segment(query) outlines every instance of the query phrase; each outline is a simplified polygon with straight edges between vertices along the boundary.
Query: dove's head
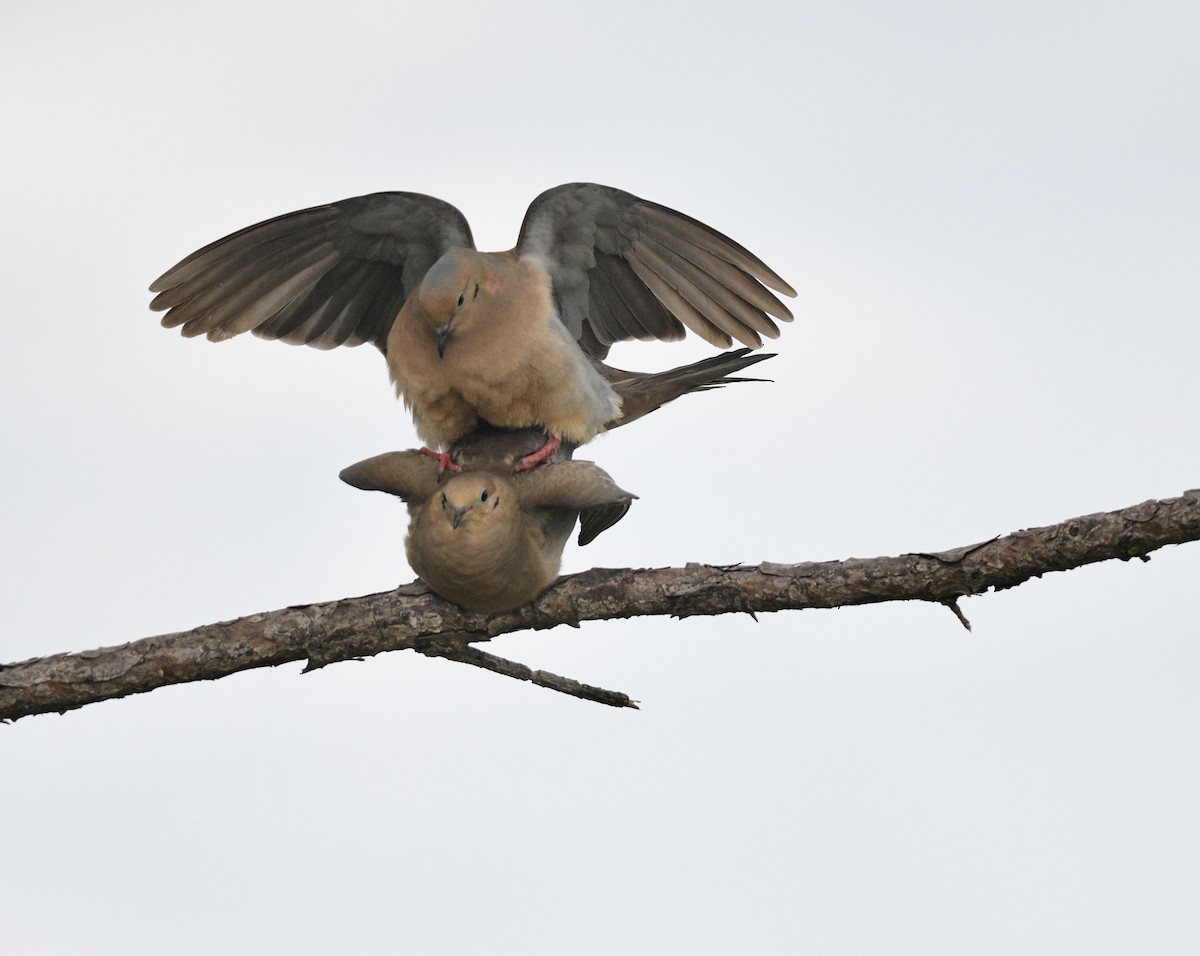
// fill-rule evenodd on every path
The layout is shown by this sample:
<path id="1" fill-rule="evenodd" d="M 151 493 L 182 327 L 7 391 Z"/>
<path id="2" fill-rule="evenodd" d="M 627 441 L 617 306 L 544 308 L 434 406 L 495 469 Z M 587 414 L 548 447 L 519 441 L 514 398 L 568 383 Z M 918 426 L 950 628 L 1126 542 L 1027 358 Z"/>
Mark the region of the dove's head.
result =
<path id="1" fill-rule="evenodd" d="M 461 335 L 470 329 L 479 314 L 486 308 L 486 300 L 496 284 L 491 279 L 484 257 L 476 251 L 467 249 L 451 249 L 442 255 L 426 273 L 417 291 L 418 302 L 436 337 L 439 357 L 444 355 L 451 333 Z"/>
<path id="2" fill-rule="evenodd" d="M 515 496 L 507 482 L 494 476 L 478 473 L 466 473 L 457 475 L 449 480 L 438 495 L 435 504 L 440 507 L 442 518 L 451 529 L 461 534 L 476 534 L 501 524 L 519 509 Z"/>

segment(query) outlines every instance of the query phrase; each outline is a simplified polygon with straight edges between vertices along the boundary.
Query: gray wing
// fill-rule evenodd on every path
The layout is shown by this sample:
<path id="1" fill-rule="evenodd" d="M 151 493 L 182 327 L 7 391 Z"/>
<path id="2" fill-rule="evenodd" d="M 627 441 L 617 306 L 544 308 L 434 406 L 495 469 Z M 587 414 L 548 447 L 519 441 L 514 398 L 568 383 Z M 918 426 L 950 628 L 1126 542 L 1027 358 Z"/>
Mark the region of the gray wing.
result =
<path id="1" fill-rule="evenodd" d="M 343 481 L 359 489 L 381 491 L 394 495 L 413 505 L 418 505 L 433 496 L 438 486 L 438 466 L 435 459 L 415 451 L 385 453 L 359 462 L 342 470 L 339 476 Z"/>
<path id="2" fill-rule="evenodd" d="M 192 253 L 155 280 L 149 290 L 158 294 L 149 307 L 166 312 L 161 323 L 166 327 L 180 327 L 183 336 L 205 335 L 214 342 L 249 331 L 261 337 L 324 348 L 373 342 L 383 350 L 394 318 L 431 265 L 449 248 L 474 246 L 468 223 L 458 209 L 436 198 L 414 193 L 384 192 L 348 199 L 283 215 L 235 232 Z"/>
<path id="3" fill-rule="evenodd" d="M 580 526 L 579 545 L 585 545 L 623 518 L 636 496 L 620 488 L 605 471 L 592 462 L 576 461 L 559 461 L 546 464 L 513 479 L 523 510 L 566 509 L 579 512 Z"/>
<path id="4" fill-rule="evenodd" d="M 767 287 L 790 297 L 796 292 L 768 266 L 738 243 L 689 216 L 614 188 L 585 182 L 558 186 L 540 195 L 528 209 L 517 245 L 519 255 L 539 259 L 550 273 L 560 317 L 588 355 L 602 360 L 614 342 L 631 339 L 677 340 L 685 336 L 685 326 L 714 345 L 727 349 L 734 339 L 749 347 L 762 346 L 762 335 L 774 339 L 779 333 L 771 317 L 790 322 L 792 314 Z"/>

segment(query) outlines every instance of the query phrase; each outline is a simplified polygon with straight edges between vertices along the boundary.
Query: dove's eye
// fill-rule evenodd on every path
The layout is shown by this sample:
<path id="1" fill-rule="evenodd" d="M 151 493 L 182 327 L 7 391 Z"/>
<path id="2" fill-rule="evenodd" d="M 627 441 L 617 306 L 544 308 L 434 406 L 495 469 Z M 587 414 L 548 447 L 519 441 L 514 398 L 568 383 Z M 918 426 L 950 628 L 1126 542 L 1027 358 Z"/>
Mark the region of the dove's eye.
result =
<path id="1" fill-rule="evenodd" d="M 487 501 L 488 497 L 488 493 L 486 488 L 481 491 L 479 499 L 481 503 Z"/>
<path id="2" fill-rule="evenodd" d="M 460 293 L 457 299 L 457 306 L 461 308 L 463 306 L 465 299 L 465 292 L 460 292 Z"/>

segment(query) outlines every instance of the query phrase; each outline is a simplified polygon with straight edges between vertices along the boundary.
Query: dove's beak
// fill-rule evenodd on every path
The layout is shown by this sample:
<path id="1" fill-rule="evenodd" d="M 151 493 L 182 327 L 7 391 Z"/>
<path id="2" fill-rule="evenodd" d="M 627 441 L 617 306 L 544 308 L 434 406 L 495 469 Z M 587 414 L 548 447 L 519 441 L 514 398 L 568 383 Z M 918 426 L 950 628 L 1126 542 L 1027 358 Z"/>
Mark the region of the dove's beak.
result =
<path id="1" fill-rule="evenodd" d="M 448 337 L 452 331 L 449 322 L 447 324 L 436 329 L 437 347 L 439 358 L 443 358 Z"/>
<path id="2" fill-rule="evenodd" d="M 466 506 L 454 510 L 451 517 L 451 523 L 452 529 L 457 529 L 461 523 L 466 514 L 471 510 L 471 506 Z"/>

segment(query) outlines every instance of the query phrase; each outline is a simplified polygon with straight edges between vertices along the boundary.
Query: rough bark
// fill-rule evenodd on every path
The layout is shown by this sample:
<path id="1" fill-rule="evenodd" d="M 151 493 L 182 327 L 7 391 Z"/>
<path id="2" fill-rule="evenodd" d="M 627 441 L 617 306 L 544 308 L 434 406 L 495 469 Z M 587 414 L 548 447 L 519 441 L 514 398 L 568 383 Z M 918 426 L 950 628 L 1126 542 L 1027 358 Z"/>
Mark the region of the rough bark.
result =
<path id="1" fill-rule="evenodd" d="M 1200 489 L 1175 498 L 1149 501 L 1118 511 L 1088 515 L 945 552 L 810 563 L 720 567 L 692 563 L 683 568 L 593 570 L 563 578 L 533 603 L 512 613 L 487 616 L 461 611 L 414 583 L 389 592 L 261 613 L 180 633 L 146 638 L 121 645 L 0 665 L 0 720 L 78 708 L 92 702 L 141 693 L 169 684 L 215 679 L 246 669 L 307 659 L 306 670 L 391 650 L 408 649 L 477 666 L 575 696 L 615 706 L 636 707 L 627 695 L 594 687 L 508 661 L 471 646 L 501 634 L 593 620 L 650 615 L 688 616 L 846 606 L 889 601 L 920 600 L 945 604 L 969 627 L 956 602 L 960 597 L 1013 587 L 1031 578 L 1105 560 L 1143 558 L 1160 547 L 1200 539 Z"/>

